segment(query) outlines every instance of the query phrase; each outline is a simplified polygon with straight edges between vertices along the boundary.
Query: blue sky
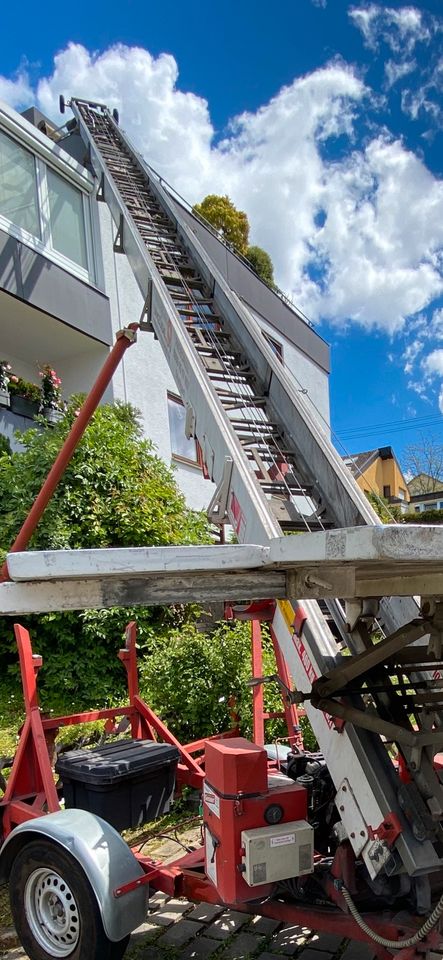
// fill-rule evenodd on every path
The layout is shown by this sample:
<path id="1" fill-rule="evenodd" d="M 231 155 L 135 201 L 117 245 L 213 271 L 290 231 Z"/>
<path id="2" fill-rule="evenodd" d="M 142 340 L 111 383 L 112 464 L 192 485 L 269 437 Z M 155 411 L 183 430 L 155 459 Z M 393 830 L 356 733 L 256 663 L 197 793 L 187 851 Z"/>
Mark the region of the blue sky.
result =
<path id="1" fill-rule="evenodd" d="M 43 8 L 24 0 L 18 12 L 8 3 L 2 13 L 0 97 L 19 109 L 33 102 L 58 119 L 58 93 L 99 98 L 120 109 L 121 122 L 146 156 L 192 203 L 209 192 L 227 193 L 249 215 L 252 241 L 266 247 L 273 257 L 277 281 L 312 320 L 332 347 L 331 405 L 333 428 L 351 452 L 391 443 L 400 457 L 406 445 L 430 434 L 443 443 L 443 17 L 441 0 L 422 0 L 421 4 L 354 2 L 339 0 L 280 0 L 272 5 L 256 0 L 156 4 L 130 0 L 126 4 L 94 3 L 77 18 L 51 0 Z"/>

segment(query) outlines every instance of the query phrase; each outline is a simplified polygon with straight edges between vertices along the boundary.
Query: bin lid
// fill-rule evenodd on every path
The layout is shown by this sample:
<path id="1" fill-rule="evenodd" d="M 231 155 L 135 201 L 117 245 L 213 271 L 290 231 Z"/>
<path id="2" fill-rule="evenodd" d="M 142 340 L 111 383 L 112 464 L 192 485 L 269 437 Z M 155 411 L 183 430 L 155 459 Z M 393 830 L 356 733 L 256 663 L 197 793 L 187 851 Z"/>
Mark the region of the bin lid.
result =
<path id="1" fill-rule="evenodd" d="M 64 778 L 94 785 L 112 784 L 135 776 L 141 773 L 149 774 L 178 761 L 179 750 L 173 745 L 143 740 L 120 740 L 90 750 L 80 749 L 66 752 L 57 761 L 55 769 Z"/>

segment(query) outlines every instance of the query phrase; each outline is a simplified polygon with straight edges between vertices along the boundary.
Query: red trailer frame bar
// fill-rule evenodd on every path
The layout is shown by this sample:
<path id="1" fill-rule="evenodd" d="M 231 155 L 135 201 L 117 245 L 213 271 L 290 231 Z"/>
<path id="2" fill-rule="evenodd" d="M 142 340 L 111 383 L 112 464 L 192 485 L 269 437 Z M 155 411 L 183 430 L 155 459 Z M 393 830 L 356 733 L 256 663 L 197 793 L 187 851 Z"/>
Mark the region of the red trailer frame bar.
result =
<path id="1" fill-rule="evenodd" d="M 19 745 L 8 780 L 6 793 L 0 802 L 4 836 L 20 823 L 59 809 L 59 802 L 52 772 L 51 755 L 56 728 L 82 723 L 91 719 L 106 719 L 112 730 L 116 718 L 127 715 L 131 723 L 131 730 L 147 739 L 152 739 L 158 731 L 164 741 L 176 745 L 180 751 L 178 781 L 201 788 L 204 774 L 199 761 L 191 755 L 203 749 L 205 740 L 196 741 L 187 747 L 182 745 L 140 697 L 137 677 L 136 624 L 132 621 L 126 628 L 125 646 L 118 654 L 126 670 L 128 683 L 129 703 L 123 706 L 52 718 L 42 717 L 38 703 L 37 678 L 43 659 L 33 654 L 29 632 L 18 623 L 14 627 L 19 654 L 26 714 Z M 204 873 L 204 851 L 203 846 L 167 865 L 141 854 L 135 846 L 132 851 L 146 874 L 114 890 L 114 896 L 120 898 L 136 887 L 147 884 L 172 896 L 183 896 L 191 900 L 218 903 L 220 894 Z M 328 892 L 336 902 L 336 909 L 286 903 L 280 900 L 268 900 L 262 903 L 225 904 L 239 911 L 267 916 L 281 922 L 305 925 L 310 929 L 331 932 L 370 944 L 379 960 L 392 960 L 392 952 L 375 944 L 343 909 L 340 892 L 328 888 Z M 378 933 L 387 939 L 402 939 L 415 933 L 421 921 L 412 919 L 401 924 L 388 912 L 382 917 L 372 914 L 365 915 L 366 922 Z M 442 951 L 443 942 L 439 930 L 435 930 L 415 948 L 401 950 L 395 955 L 400 960 L 424 960 L 428 950 Z M 343 865 L 338 855 L 330 873 L 344 880 Z M 238 730 L 232 730 L 217 737 L 238 735 Z"/>
<path id="2" fill-rule="evenodd" d="M 177 770 L 177 779 L 180 784 L 201 788 L 205 773 L 192 754 L 201 746 L 192 744 L 190 750 L 183 746 L 141 698 L 138 689 L 136 641 L 137 630 L 135 622 L 131 621 L 126 628 L 125 647 L 118 653 L 127 672 L 129 703 L 123 706 L 83 712 L 66 716 L 46 718 L 41 715 L 37 690 L 37 676 L 43 662 L 40 656 L 33 654 L 29 631 L 19 624 L 13 625 L 19 655 L 25 710 L 25 720 L 21 730 L 19 743 L 7 782 L 6 790 L 0 801 L 3 837 L 7 836 L 15 826 L 22 822 L 61 809 L 52 771 L 51 756 L 56 733 L 59 728 L 80 724 L 94 720 L 106 720 L 109 732 L 115 729 L 116 718 L 126 716 L 130 720 L 132 736 L 141 739 L 156 740 L 159 733 L 162 741 L 176 746 L 181 754 Z M 228 735 L 236 735 L 238 730 L 229 731 Z"/>

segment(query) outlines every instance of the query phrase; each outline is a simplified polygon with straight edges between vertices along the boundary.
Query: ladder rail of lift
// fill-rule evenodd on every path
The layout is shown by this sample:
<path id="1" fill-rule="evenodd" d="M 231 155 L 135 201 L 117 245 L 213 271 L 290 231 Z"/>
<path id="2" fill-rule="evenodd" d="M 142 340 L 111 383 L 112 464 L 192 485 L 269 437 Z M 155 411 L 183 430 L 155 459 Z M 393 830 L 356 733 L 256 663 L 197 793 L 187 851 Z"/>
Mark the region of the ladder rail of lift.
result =
<path id="1" fill-rule="evenodd" d="M 124 250 L 145 299 L 147 320 L 161 345 L 187 409 L 187 432 L 199 442 L 206 475 L 218 485 L 211 507 L 211 519 L 231 523 L 240 541 L 265 544 L 284 533 L 333 530 L 356 525 L 378 525 L 377 517 L 313 415 L 309 405 L 264 338 L 254 318 L 222 277 L 166 190 L 153 175 L 105 107 L 74 98 L 70 103 L 89 152 L 89 159 L 99 181 L 99 196 L 108 204 L 117 227 L 116 248 Z M 374 877 L 393 854 L 386 842 L 383 856 L 374 857 L 375 843 L 369 835 L 393 810 L 401 814 L 394 769 L 380 737 L 360 728 L 357 713 L 338 741 L 327 714 L 310 702 L 305 707 L 338 789 L 351 768 L 355 803 L 369 831 L 363 852 L 360 843 L 353 845 Z M 277 604 L 273 627 L 297 688 L 326 675 L 338 660 L 337 643 L 316 601 L 322 591 L 313 583 L 301 611 L 297 602 Z M 443 789 L 433 765 L 433 747 L 427 744 L 418 752 L 408 747 L 405 734 L 400 749 L 411 774 L 415 813 L 427 824 L 425 840 L 417 841 L 409 821 L 394 844 L 398 867 L 413 875 L 438 870 L 443 864 L 438 851 L 442 837 Z M 380 663 L 371 671 L 372 697 L 382 731 L 385 722 L 410 731 L 409 703 L 397 695 L 399 664 Z M 397 598 L 382 599 L 371 622 L 386 634 L 396 633 L 420 614 L 414 597 Z M 360 655 L 373 640 L 363 606 L 344 631 L 342 607 L 331 599 L 329 611 L 353 656 Z M 409 668 L 409 681 L 432 685 L 432 674 L 413 671 L 422 661 L 419 653 Z M 344 821 L 348 828 L 356 814 L 354 805 L 345 803 Z M 303 637 L 296 637 L 296 622 L 303 623 Z M 354 698 L 365 688 L 363 679 L 358 690 L 352 688 Z"/>

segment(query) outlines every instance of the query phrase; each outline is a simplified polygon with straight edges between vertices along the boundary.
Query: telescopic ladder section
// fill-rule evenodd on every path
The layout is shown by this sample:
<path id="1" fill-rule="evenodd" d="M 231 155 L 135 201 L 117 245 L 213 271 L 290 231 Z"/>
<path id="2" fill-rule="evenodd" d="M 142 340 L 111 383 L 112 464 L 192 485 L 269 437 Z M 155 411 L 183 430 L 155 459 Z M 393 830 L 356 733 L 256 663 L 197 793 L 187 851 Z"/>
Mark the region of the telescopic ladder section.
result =
<path id="1" fill-rule="evenodd" d="M 159 340 L 187 410 L 187 431 L 200 445 L 206 475 L 217 484 L 211 508 L 212 519 L 230 523 L 242 543 L 267 544 L 281 533 L 376 524 L 380 522 L 312 413 L 311 408 L 265 340 L 255 319 L 229 286 L 181 215 L 180 210 L 156 174 L 142 160 L 105 106 L 73 98 L 70 104 L 89 152 L 89 159 L 99 183 L 97 196 L 108 204 L 117 228 L 116 247 L 126 253 L 145 301 L 149 326 Z M 443 867 L 443 789 L 432 764 L 436 745 L 442 743 L 443 697 L 437 677 L 443 674 L 442 649 L 438 643 L 431 650 L 425 630 L 407 626 L 420 615 L 414 599 L 385 598 L 379 603 L 351 604 L 346 620 L 339 601 L 328 601 L 328 609 L 351 656 L 344 659 L 315 599 L 278 602 L 272 627 L 298 691 L 318 690 L 305 708 L 337 789 L 336 806 L 356 856 L 364 860 L 371 877 L 404 873 L 422 877 Z M 366 665 L 365 652 L 373 651 L 377 636 L 399 632 L 383 658 L 379 656 Z M 401 782 L 384 741 L 392 740 L 410 774 Z M 413 734 L 415 726 L 435 732 L 417 749 Z M 353 676 L 337 677 L 337 668 L 355 661 Z M 321 708 L 323 699 L 336 718 L 344 711 L 344 725 Z M 313 584 L 303 592 L 305 597 L 322 596 Z M 352 708 L 352 723 L 345 714 Z M 337 564 L 341 560 L 337 538 Z"/>

